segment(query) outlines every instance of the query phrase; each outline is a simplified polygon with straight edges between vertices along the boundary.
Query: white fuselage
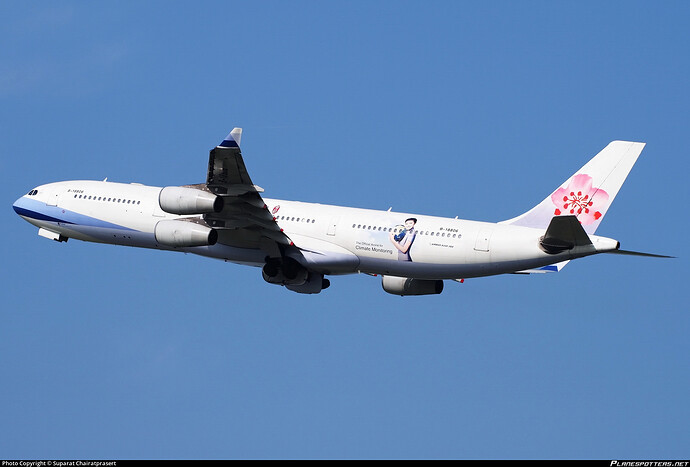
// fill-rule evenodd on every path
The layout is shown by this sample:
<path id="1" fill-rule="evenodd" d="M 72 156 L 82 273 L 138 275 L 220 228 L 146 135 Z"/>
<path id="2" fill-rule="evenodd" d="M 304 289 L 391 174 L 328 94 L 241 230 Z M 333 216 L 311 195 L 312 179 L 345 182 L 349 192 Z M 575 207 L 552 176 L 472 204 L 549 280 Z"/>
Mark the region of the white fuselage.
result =
<path id="1" fill-rule="evenodd" d="M 615 249 L 617 241 L 591 235 L 592 246 L 549 255 L 538 246 L 545 230 L 519 226 L 309 203 L 263 198 L 278 225 L 301 252 L 303 266 L 324 274 L 346 274 L 359 272 L 424 279 L 456 279 L 524 271 L 572 259 Z M 85 241 L 187 252 L 252 266 L 263 266 L 266 254 L 259 249 L 230 247 L 219 242 L 211 246 L 175 248 L 159 244 L 153 233 L 159 221 L 203 216 L 182 216 L 164 212 L 159 205 L 160 187 L 96 181 L 66 181 L 41 186 L 16 201 L 13 208 L 24 219 L 38 227 L 61 236 Z M 401 253 L 391 238 L 410 217 L 416 219 L 414 230 L 406 233 L 415 239 L 408 247 L 408 257 Z"/>

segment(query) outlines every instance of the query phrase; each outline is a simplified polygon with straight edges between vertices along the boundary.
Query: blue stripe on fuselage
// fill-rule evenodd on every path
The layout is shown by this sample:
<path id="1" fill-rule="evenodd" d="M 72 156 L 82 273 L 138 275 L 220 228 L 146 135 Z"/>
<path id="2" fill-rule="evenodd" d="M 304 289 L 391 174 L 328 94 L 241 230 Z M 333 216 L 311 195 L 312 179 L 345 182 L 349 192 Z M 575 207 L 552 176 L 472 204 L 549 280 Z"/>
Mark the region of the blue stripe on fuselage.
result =
<path id="1" fill-rule="evenodd" d="M 82 225 L 86 226 L 107 228 L 133 231 L 134 230 L 126 227 L 108 222 L 89 216 L 55 206 L 51 206 L 47 205 L 43 202 L 24 197 L 14 202 L 13 209 L 21 216 L 38 220 L 68 224 Z"/>
<path id="2" fill-rule="evenodd" d="M 59 222 L 67 224 L 71 224 L 72 223 L 54 217 L 48 216 L 39 212 L 27 209 L 20 207 L 15 204 L 13 208 L 18 215 L 38 220 L 54 222 Z"/>

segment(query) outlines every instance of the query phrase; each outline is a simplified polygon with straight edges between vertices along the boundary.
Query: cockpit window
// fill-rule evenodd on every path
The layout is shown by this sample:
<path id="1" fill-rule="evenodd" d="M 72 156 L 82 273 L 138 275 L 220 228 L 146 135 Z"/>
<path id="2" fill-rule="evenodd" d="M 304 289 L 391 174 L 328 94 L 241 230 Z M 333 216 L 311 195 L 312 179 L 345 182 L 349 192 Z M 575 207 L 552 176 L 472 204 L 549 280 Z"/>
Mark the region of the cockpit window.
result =
<path id="1" fill-rule="evenodd" d="M 35 196 L 38 192 L 38 190 L 34 190 L 36 189 L 32 190 L 28 193 L 28 196 Z"/>

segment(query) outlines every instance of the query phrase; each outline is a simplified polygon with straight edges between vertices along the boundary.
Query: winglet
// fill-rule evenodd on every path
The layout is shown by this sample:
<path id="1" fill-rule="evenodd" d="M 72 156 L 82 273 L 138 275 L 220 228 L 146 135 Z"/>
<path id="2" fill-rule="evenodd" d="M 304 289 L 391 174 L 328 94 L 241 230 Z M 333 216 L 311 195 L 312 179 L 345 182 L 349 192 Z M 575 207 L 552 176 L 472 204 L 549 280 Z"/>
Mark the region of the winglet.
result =
<path id="1" fill-rule="evenodd" d="M 235 127 L 224 139 L 217 147 L 239 147 L 242 133 L 242 128 Z"/>

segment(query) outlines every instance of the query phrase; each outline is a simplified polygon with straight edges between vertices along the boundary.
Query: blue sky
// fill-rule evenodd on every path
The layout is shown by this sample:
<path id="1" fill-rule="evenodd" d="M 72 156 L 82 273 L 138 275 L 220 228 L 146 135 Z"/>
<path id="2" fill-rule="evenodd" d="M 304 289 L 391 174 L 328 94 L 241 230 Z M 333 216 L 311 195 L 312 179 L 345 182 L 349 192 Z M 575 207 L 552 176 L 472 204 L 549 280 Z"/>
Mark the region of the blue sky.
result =
<path id="1" fill-rule="evenodd" d="M 4 238 L 0 324 L 0 458 L 688 458 L 690 370 L 687 216 L 690 47 L 688 2 L 362 2 L 165 2 L 4 2 L 0 7 L 0 134 Z M 379 279 L 362 275 L 332 278 L 332 287 L 318 296 L 302 296 L 263 282 L 258 270 L 187 255 L 71 241 L 61 245 L 42 238 L 10 209 L 14 200 L 38 184 L 71 179 L 104 179 L 162 186 L 203 182 L 209 151 L 235 126 L 243 127 L 242 151 L 253 179 L 270 197 L 492 221 L 510 218 L 535 205 L 613 139 L 648 143 L 597 233 L 620 240 L 624 248 L 676 255 L 675 261 L 602 255 L 573 262 L 560 273 L 542 277 L 505 276 L 448 283 L 441 296 L 399 298 L 382 292 Z"/>

